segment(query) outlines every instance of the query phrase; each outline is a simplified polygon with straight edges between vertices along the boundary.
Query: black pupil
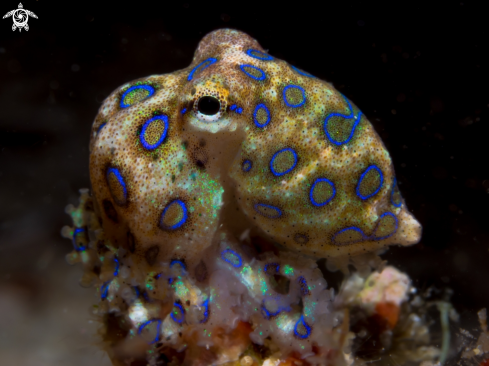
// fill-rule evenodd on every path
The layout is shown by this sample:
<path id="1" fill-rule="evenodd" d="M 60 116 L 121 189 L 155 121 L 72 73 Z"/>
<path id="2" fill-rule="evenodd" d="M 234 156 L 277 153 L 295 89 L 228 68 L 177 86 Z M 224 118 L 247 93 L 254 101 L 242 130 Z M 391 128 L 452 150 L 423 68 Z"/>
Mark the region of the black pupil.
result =
<path id="1" fill-rule="evenodd" d="M 198 111 L 203 114 L 206 115 L 214 115 L 218 113 L 220 109 L 220 103 L 218 99 L 214 97 L 210 96 L 205 96 L 201 98 L 200 98 L 198 102 Z"/>

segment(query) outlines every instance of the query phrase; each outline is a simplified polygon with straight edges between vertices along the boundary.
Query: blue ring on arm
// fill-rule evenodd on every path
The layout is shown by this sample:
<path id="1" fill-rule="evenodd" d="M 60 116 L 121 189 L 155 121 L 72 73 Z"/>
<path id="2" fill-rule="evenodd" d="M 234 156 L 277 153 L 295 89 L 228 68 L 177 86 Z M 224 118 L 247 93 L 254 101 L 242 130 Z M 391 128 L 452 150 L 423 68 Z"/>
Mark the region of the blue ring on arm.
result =
<path id="1" fill-rule="evenodd" d="M 148 96 L 147 96 L 143 99 L 146 99 L 150 97 L 155 93 L 155 89 L 152 86 L 148 85 L 135 85 L 126 90 L 121 97 L 120 103 L 120 107 L 122 108 L 126 108 L 132 105 L 133 104 L 125 104 L 124 101 L 125 97 L 131 92 L 138 89 L 143 89 L 149 92 Z"/>
<path id="2" fill-rule="evenodd" d="M 357 185 L 356 190 L 356 194 L 363 200 L 365 200 L 375 195 L 380 191 L 383 186 L 383 174 L 381 170 L 375 165 L 370 165 L 362 174 Z M 364 196 L 360 193 L 360 186 L 366 174 L 372 169 L 376 170 L 379 173 L 380 177 L 380 183 L 378 188 L 372 193 L 368 195 Z"/>
<path id="3" fill-rule="evenodd" d="M 204 307 L 204 319 L 201 320 L 200 323 L 204 323 L 208 321 L 209 315 L 209 303 L 210 297 L 203 302 L 201 306 Z"/>
<path id="4" fill-rule="evenodd" d="M 118 201 L 113 197 L 115 202 L 119 205 L 125 205 L 127 201 L 127 188 L 123 177 L 119 170 L 119 169 L 113 167 L 109 167 L 107 171 L 106 178 L 108 182 L 109 180 L 109 176 L 111 173 L 114 174 L 118 182 L 122 188 L 123 190 L 123 196 L 124 196 L 122 201 Z"/>
<path id="5" fill-rule="evenodd" d="M 187 80 L 190 81 L 193 79 L 194 75 L 201 66 L 204 66 L 199 70 L 201 71 L 208 67 L 218 61 L 216 60 L 218 59 L 211 57 L 207 59 L 201 62 L 201 63 L 194 67 L 188 76 Z M 203 64 L 208 63 L 205 65 Z"/>
<path id="6" fill-rule="evenodd" d="M 114 276 L 117 276 L 119 272 L 120 263 L 117 257 L 115 255 L 114 260 L 115 264 L 116 262 L 116 266 L 114 272 Z"/>
<path id="7" fill-rule="evenodd" d="M 97 134 L 101 133 L 100 132 L 106 124 L 106 122 L 103 123 L 99 126 L 97 130 Z"/>
<path id="8" fill-rule="evenodd" d="M 243 172 L 247 172 L 251 170 L 253 165 L 252 161 L 248 159 L 247 159 L 243 161 L 242 166 L 242 170 Z"/>
<path id="9" fill-rule="evenodd" d="M 402 206 L 402 201 L 397 204 L 395 203 L 393 198 L 394 192 L 395 187 L 397 187 L 399 191 L 399 189 L 397 185 L 397 178 L 394 178 L 393 184 L 390 196 L 390 200 L 393 205 L 398 208 Z M 399 193 L 400 195 L 400 192 Z"/>
<path id="10" fill-rule="evenodd" d="M 264 103 L 259 103 L 255 108 L 255 109 L 253 113 L 253 120 L 256 126 L 260 128 L 264 128 L 265 127 L 270 123 L 271 117 L 270 111 Z M 267 114 L 267 120 L 262 124 L 257 120 L 256 116 L 258 112 L 260 109 L 264 109 Z"/>
<path id="11" fill-rule="evenodd" d="M 289 107 L 295 108 L 300 107 L 304 105 L 306 100 L 305 90 L 301 87 L 296 85 L 287 85 L 283 90 L 283 97 L 285 104 Z M 301 91 L 303 99 L 302 100 L 299 104 L 291 104 L 287 101 L 286 92 L 286 91 L 291 88 L 299 89 Z"/>
<path id="12" fill-rule="evenodd" d="M 109 286 L 111 282 L 111 280 L 107 281 L 102 285 L 100 289 L 101 291 L 101 299 L 103 300 L 108 296 L 108 292 Z"/>
<path id="13" fill-rule="evenodd" d="M 293 170 L 296 167 L 298 159 L 297 154 L 292 148 L 285 148 L 283 149 L 278 151 L 273 155 L 271 160 L 270 161 L 270 169 L 273 174 L 278 177 L 286 174 Z M 277 172 L 273 167 L 273 163 L 276 158 L 277 158 L 278 154 L 285 152 L 285 151 L 289 151 L 292 152 L 294 158 L 294 162 L 290 168 L 283 172 Z"/>
<path id="14" fill-rule="evenodd" d="M 264 61 L 268 61 L 273 60 L 273 57 L 265 53 L 255 49 L 248 49 L 246 52 L 247 55 L 256 59 Z"/>
<path id="15" fill-rule="evenodd" d="M 86 246 L 78 246 L 76 242 L 76 237 L 82 233 L 84 233 L 84 235 L 86 235 L 86 231 L 85 228 L 76 228 L 74 231 L 73 236 L 73 240 L 72 238 L 74 249 L 77 251 L 84 251 L 86 250 Z"/>
<path id="16" fill-rule="evenodd" d="M 283 213 L 282 212 L 278 207 L 262 203 L 256 203 L 254 206 L 255 211 L 259 214 L 265 217 L 272 219 L 280 218 L 281 217 Z M 258 210 L 259 207 L 263 207 L 271 209 L 276 211 L 277 213 L 277 214 L 273 216 L 269 215 L 266 215 Z"/>
<path id="17" fill-rule="evenodd" d="M 306 339 L 310 336 L 311 332 L 311 327 L 305 322 L 304 317 L 305 316 L 301 315 L 300 319 L 297 321 L 294 327 L 294 333 L 296 336 L 297 337 L 301 339 Z M 298 332 L 298 327 L 300 324 L 301 322 L 303 326 L 306 330 L 306 334 L 302 334 Z"/>
<path id="18" fill-rule="evenodd" d="M 310 201 L 313 205 L 317 207 L 321 207 L 325 205 L 331 201 L 334 198 L 336 194 L 336 190 L 335 186 L 333 182 L 326 178 L 322 178 L 320 177 L 315 180 L 312 185 L 309 194 Z M 324 202 L 321 203 L 314 200 L 313 193 L 315 186 L 321 182 L 325 182 L 329 184 L 332 188 L 333 193 L 332 193 L 331 197 Z"/>
<path id="19" fill-rule="evenodd" d="M 255 66 L 248 64 L 244 64 L 239 66 L 242 72 L 253 79 L 260 81 L 265 80 L 266 76 L 265 72 L 259 68 Z M 253 75 L 249 73 L 245 70 L 245 67 L 248 67 L 256 70 L 260 72 L 261 74 L 262 75 L 258 77 Z"/>
<path id="20" fill-rule="evenodd" d="M 178 303 L 176 301 L 173 305 L 179 309 L 181 314 L 181 318 L 179 319 L 176 317 L 172 309 L 170 316 L 176 323 L 180 324 L 184 321 L 185 315 L 185 311 L 182 306 Z"/>
<path id="21" fill-rule="evenodd" d="M 240 255 L 234 251 L 230 249 L 227 249 L 222 252 L 221 253 L 221 258 L 225 261 L 229 263 L 234 267 L 237 268 L 241 267 L 242 263 L 242 260 Z M 234 263 L 226 257 L 227 252 L 228 253 L 230 253 L 238 259 L 238 263 Z"/>
<path id="22" fill-rule="evenodd" d="M 140 335 L 145 327 L 152 323 L 156 321 L 157 323 L 157 328 L 156 335 L 155 339 L 149 344 L 153 344 L 159 341 L 160 337 L 162 322 L 160 319 L 151 319 L 140 325 L 138 329 L 138 335 Z"/>
<path id="23" fill-rule="evenodd" d="M 161 227 L 166 230 L 175 230 L 179 228 L 184 225 L 187 220 L 188 216 L 188 212 L 187 208 L 185 204 L 182 200 L 178 199 L 175 199 L 166 206 L 162 213 L 160 217 L 160 227 Z M 171 226 L 167 226 L 163 225 L 162 220 L 162 219 L 165 215 L 167 211 L 173 204 L 177 204 L 181 207 L 183 215 L 179 222 Z"/>
<path id="24" fill-rule="evenodd" d="M 167 135 L 168 129 L 169 128 L 168 117 L 164 115 L 160 115 L 152 118 L 148 120 L 143 124 L 140 135 L 140 141 L 144 148 L 148 150 L 153 150 L 157 148 L 162 144 L 165 139 Z M 153 144 L 151 144 L 146 141 L 145 134 L 150 124 L 158 120 L 163 121 L 164 129 L 159 139 Z"/>

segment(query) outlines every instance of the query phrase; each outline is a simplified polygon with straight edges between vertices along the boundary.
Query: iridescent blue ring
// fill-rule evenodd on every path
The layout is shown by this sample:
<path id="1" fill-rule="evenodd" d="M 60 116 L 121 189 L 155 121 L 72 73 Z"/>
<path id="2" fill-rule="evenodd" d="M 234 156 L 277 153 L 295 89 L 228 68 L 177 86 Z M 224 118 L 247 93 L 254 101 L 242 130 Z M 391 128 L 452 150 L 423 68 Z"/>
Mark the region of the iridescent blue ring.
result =
<path id="1" fill-rule="evenodd" d="M 256 59 L 258 59 L 264 61 L 268 61 L 273 60 L 273 57 L 265 53 L 258 50 L 252 49 L 248 49 L 246 52 L 247 55 Z"/>
<path id="2" fill-rule="evenodd" d="M 76 228 L 74 231 L 73 236 L 73 240 L 72 240 L 74 248 L 77 251 L 82 251 L 86 250 L 86 246 L 79 246 L 77 243 L 77 237 L 80 235 L 85 235 L 86 237 L 86 232 L 85 228 Z"/>
<path id="3" fill-rule="evenodd" d="M 122 108 L 126 108 L 132 105 L 133 104 L 125 104 L 124 101 L 125 97 L 131 92 L 138 89 L 143 89 L 149 92 L 148 96 L 147 96 L 143 99 L 146 99 L 152 96 L 155 92 L 155 88 L 149 85 L 135 85 L 126 90 L 122 95 L 120 101 L 120 107 Z"/>
<path id="4" fill-rule="evenodd" d="M 120 263 L 117 257 L 114 257 L 115 266 L 114 275 L 115 276 L 117 276 L 119 272 Z"/>
<path id="5" fill-rule="evenodd" d="M 308 288 L 307 280 L 302 276 L 298 277 L 298 279 L 299 284 L 301 296 L 306 296 L 310 295 L 309 286 Z"/>
<path id="6" fill-rule="evenodd" d="M 400 207 L 402 206 L 402 201 L 397 204 L 395 203 L 393 198 L 394 192 L 394 190 L 397 185 L 397 178 L 394 178 L 393 184 L 390 197 L 391 202 L 394 206 L 399 208 Z M 398 189 L 399 191 L 399 188 Z"/>
<path id="7" fill-rule="evenodd" d="M 166 230 L 175 230 L 179 228 L 183 225 L 184 225 L 187 220 L 188 216 L 188 211 L 186 205 L 183 201 L 179 199 L 175 199 L 168 204 L 163 211 L 160 218 L 160 227 Z M 181 207 L 182 211 L 182 217 L 179 222 L 171 226 L 168 226 L 164 225 L 162 221 L 167 211 L 173 204 L 177 204 Z"/>
<path id="8" fill-rule="evenodd" d="M 305 91 L 302 87 L 295 85 L 287 85 L 283 90 L 283 97 L 285 104 L 289 107 L 295 108 L 300 107 L 305 104 L 306 98 Z M 290 90 L 292 88 L 298 89 L 301 91 L 303 99 L 302 100 L 299 104 L 291 104 L 287 101 L 286 92 L 289 88 Z"/>
<path id="9" fill-rule="evenodd" d="M 207 298 L 202 304 L 201 306 L 204 307 L 204 318 L 199 322 L 201 323 L 206 323 L 209 317 L 209 302 L 210 298 Z"/>
<path id="10" fill-rule="evenodd" d="M 164 115 L 158 115 L 146 121 L 143 125 L 140 134 L 140 141 L 144 148 L 148 150 L 153 150 L 157 148 L 162 144 L 166 137 L 168 132 L 169 125 L 168 121 L 168 117 Z M 151 144 L 146 141 L 145 134 L 150 124 L 157 120 L 161 120 L 164 124 L 164 129 L 159 138 L 154 144 Z"/>
<path id="11" fill-rule="evenodd" d="M 265 80 L 266 76 L 265 72 L 259 68 L 255 66 L 248 64 L 242 64 L 244 65 L 240 65 L 240 68 L 243 73 L 252 78 L 259 81 Z M 258 77 L 252 74 L 251 74 L 245 70 L 245 67 L 248 67 L 256 70 L 260 72 L 261 74 L 262 75 Z"/>
<path id="12" fill-rule="evenodd" d="M 242 170 L 243 172 L 247 172 L 251 170 L 253 165 L 251 160 L 247 159 L 245 159 L 242 164 Z"/>
<path id="13" fill-rule="evenodd" d="M 97 130 L 97 134 L 101 133 L 100 132 L 106 124 L 106 122 L 103 123 L 99 126 Z"/>
<path id="14" fill-rule="evenodd" d="M 305 322 L 304 317 L 302 314 L 300 318 L 296 323 L 294 328 L 294 332 L 295 336 L 301 339 L 306 339 L 310 336 L 311 332 L 311 327 Z M 306 334 L 302 334 L 298 332 L 298 328 L 301 322 L 306 331 Z"/>
<path id="15" fill-rule="evenodd" d="M 261 103 L 255 107 L 255 109 L 253 115 L 253 120 L 256 126 L 260 128 L 263 128 L 269 124 L 271 119 L 271 115 L 269 110 L 265 104 Z M 256 116 L 258 112 L 260 109 L 264 109 L 267 114 L 267 120 L 262 124 L 257 120 Z"/>
<path id="16" fill-rule="evenodd" d="M 379 192 L 383 185 L 383 176 L 382 172 L 378 167 L 374 165 L 370 165 L 362 174 L 360 177 L 359 181 L 356 188 L 356 194 L 363 200 L 365 200 L 375 195 Z M 375 170 L 379 173 L 380 177 L 380 183 L 377 189 L 372 193 L 368 195 L 364 196 L 360 193 L 360 186 L 365 176 L 371 169 Z"/>
<path id="17" fill-rule="evenodd" d="M 315 180 L 312 185 L 309 194 L 310 201 L 313 205 L 317 207 L 321 207 L 327 204 L 328 203 L 335 197 L 336 193 L 336 189 L 334 183 L 328 179 L 320 177 Z M 330 198 L 323 202 L 319 202 L 315 201 L 313 193 L 315 186 L 321 182 L 325 182 L 329 184 L 332 188 L 333 193 L 332 194 Z"/>
<path id="18" fill-rule="evenodd" d="M 360 228 L 353 226 L 349 227 L 347 227 L 339 231 L 335 234 L 334 234 L 331 241 L 337 245 L 347 245 L 352 244 L 363 241 L 369 238 L 367 237 L 364 232 Z M 362 238 L 356 241 L 349 242 L 345 243 L 337 244 L 335 242 L 335 238 L 339 235 L 348 230 L 353 230 L 360 233 L 362 236 Z"/>
<path id="19" fill-rule="evenodd" d="M 395 229 L 391 234 L 381 237 L 377 237 L 373 235 L 372 234 L 372 239 L 375 240 L 382 240 L 388 238 L 396 233 L 398 228 L 398 220 L 396 216 L 393 213 L 389 212 L 385 212 L 380 216 L 378 225 L 377 226 L 374 230 L 374 234 L 379 224 L 381 219 L 386 216 L 390 216 L 394 218 L 395 222 Z"/>
<path id="20" fill-rule="evenodd" d="M 357 127 L 361 120 L 362 113 L 360 110 L 357 116 L 354 116 L 353 109 L 348 99 L 343 96 L 348 105 L 350 111 L 350 115 L 346 115 L 339 113 L 331 113 L 325 118 L 323 126 L 324 131 L 328 139 L 335 145 L 340 146 L 349 142 L 353 137 L 355 131 Z M 328 122 L 333 117 L 340 117 L 348 120 L 354 118 L 355 120 L 349 135 L 346 140 L 342 141 L 335 140 L 333 136 L 331 136 L 327 128 Z"/>
<path id="21" fill-rule="evenodd" d="M 155 339 L 149 344 L 153 344 L 159 341 L 160 337 L 162 322 L 160 319 L 151 319 L 147 321 L 139 326 L 138 331 L 138 335 L 140 335 L 145 327 L 149 325 L 154 322 L 157 322 L 156 334 Z"/>
<path id="22" fill-rule="evenodd" d="M 108 183 L 110 174 L 113 174 L 122 188 L 123 192 L 123 199 L 121 200 L 116 200 L 113 194 L 114 201 L 121 206 L 126 204 L 127 200 L 127 188 L 124 179 L 118 168 L 113 167 L 109 167 L 107 170 L 106 177 Z"/>
<path id="23" fill-rule="evenodd" d="M 229 263 L 234 267 L 237 268 L 241 267 L 242 263 L 242 261 L 241 256 L 234 251 L 230 249 L 227 249 L 222 252 L 221 253 L 221 258 L 225 261 Z M 233 262 L 225 256 L 229 253 L 237 258 L 238 262 L 236 263 Z"/>
<path id="24" fill-rule="evenodd" d="M 285 148 L 283 149 L 278 151 L 273 155 L 269 165 L 270 165 L 270 169 L 273 174 L 278 177 L 278 176 L 282 176 L 288 173 L 294 169 L 296 167 L 298 159 L 297 153 L 291 148 Z M 293 152 L 292 153 L 294 158 L 294 162 L 290 168 L 283 172 L 278 172 L 274 169 L 273 165 L 274 161 L 280 153 L 286 152 L 287 151 Z"/>
<path id="25" fill-rule="evenodd" d="M 111 280 L 104 282 L 100 289 L 101 293 L 101 299 L 103 300 L 108 296 L 108 292 L 109 286 L 111 282 Z"/>
<path id="26" fill-rule="evenodd" d="M 180 324 L 184 321 L 185 315 L 185 311 L 182 305 L 176 302 L 174 303 L 174 307 L 177 307 L 180 311 L 181 314 L 180 319 L 176 317 L 172 309 L 170 316 L 176 323 Z"/>
<path id="27" fill-rule="evenodd" d="M 182 269 L 186 271 L 186 267 L 185 263 L 182 262 L 182 261 L 174 259 L 175 260 L 172 260 L 170 264 L 170 268 L 174 267 L 177 263 L 178 264 L 182 267 Z"/>
<path id="28" fill-rule="evenodd" d="M 262 203 L 256 203 L 254 206 L 255 211 L 259 214 L 265 217 L 272 219 L 280 218 L 283 215 L 282 210 L 281 210 L 277 207 L 270 205 Z M 273 216 L 271 215 L 266 215 L 258 210 L 259 207 L 263 207 L 271 209 L 276 211 L 277 213 L 277 214 Z"/>
<path id="29" fill-rule="evenodd" d="M 272 274 L 268 273 L 268 269 L 270 266 L 274 266 L 275 268 L 275 273 L 273 274 L 278 274 L 280 269 L 280 267 L 279 263 L 275 262 L 271 262 L 273 263 L 267 263 L 264 267 L 264 272 L 269 275 L 271 275 Z"/>
<path id="30" fill-rule="evenodd" d="M 201 68 L 200 71 L 201 71 L 208 67 L 218 61 L 216 60 L 218 59 L 211 57 L 203 61 L 192 69 L 192 70 L 188 76 L 187 80 L 190 81 L 193 79 L 194 75 L 197 71 L 200 67 Z"/>

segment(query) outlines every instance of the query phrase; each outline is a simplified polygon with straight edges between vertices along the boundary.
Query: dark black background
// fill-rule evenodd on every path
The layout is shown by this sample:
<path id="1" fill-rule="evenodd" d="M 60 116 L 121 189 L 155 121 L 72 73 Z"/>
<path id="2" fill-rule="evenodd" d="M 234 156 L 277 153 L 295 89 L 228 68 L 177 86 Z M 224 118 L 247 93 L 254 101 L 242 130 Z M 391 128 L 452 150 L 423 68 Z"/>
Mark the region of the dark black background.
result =
<path id="1" fill-rule="evenodd" d="M 71 249 L 70 242 L 60 237 L 60 228 L 71 221 L 63 212 L 66 203 L 77 203 L 78 189 L 89 186 L 88 163 L 88 143 L 91 124 L 103 99 L 116 87 L 138 77 L 171 72 L 189 65 L 198 42 L 207 32 L 225 27 L 242 30 L 258 40 L 271 54 L 328 81 L 357 104 L 377 129 L 391 154 L 407 205 L 424 227 L 422 243 L 408 248 L 392 248 L 384 257 L 410 274 L 419 289 L 451 287 L 454 291 L 452 301 L 463 316 L 473 317 L 476 310 L 488 305 L 489 247 L 488 90 L 488 29 L 483 2 L 447 1 L 440 3 L 413 1 L 388 5 L 363 2 L 315 2 L 281 2 L 274 6 L 238 1 L 222 5 L 209 1 L 183 3 L 174 1 L 113 3 L 67 2 L 59 3 L 27 0 L 22 4 L 40 18 L 29 20 L 30 31 L 12 32 L 12 19 L 2 19 L 0 25 L 0 274 L 11 281 L 32 274 L 41 279 L 44 272 L 35 271 L 39 258 L 49 246 L 60 259 Z M 17 1 L 2 1 L 0 7 L 2 14 L 17 7 Z"/>

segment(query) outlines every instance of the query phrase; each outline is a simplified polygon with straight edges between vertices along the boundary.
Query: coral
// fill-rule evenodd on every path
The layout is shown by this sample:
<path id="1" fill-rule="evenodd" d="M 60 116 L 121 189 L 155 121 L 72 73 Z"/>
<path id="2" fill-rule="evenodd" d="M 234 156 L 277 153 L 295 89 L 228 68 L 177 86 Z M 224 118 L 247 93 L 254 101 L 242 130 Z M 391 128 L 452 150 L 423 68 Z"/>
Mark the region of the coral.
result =
<path id="1" fill-rule="evenodd" d="M 84 264 L 83 286 L 96 285 L 100 299 L 93 311 L 103 322 L 102 338 L 115 365 L 164 364 L 205 365 L 209 364 L 274 365 L 339 365 L 351 363 L 352 340 L 363 336 L 382 337 L 384 348 L 397 349 L 396 335 L 424 333 L 424 320 L 408 311 L 410 278 L 380 261 L 376 253 L 391 244 L 411 245 L 419 240 L 422 228 L 407 209 L 398 188 L 391 159 L 380 138 L 361 111 L 328 83 L 267 54 L 254 39 L 235 30 L 218 30 L 203 38 L 189 67 L 171 74 L 150 76 L 121 86 L 105 100 L 93 125 L 90 144 L 90 173 L 93 197 L 83 189 L 79 207 L 67 207 L 75 226 L 63 228 L 63 235 L 73 241 L 74 251 L 68 255 L 68 262 Z M 426 334 L 402 349 L 405 360 L 433 360 L 437 351 L 426 352 L 429 339 Z M 328 272 L 318 267 L 318 258 L 328 258 L 328 268 L 340 268 L 347 276 L 338 295 L 327 282 Z M 360 318 L 377 326 L 363 329 Z M 348 265 L 353 265 L 359 272 L 349 275 Z"/>

